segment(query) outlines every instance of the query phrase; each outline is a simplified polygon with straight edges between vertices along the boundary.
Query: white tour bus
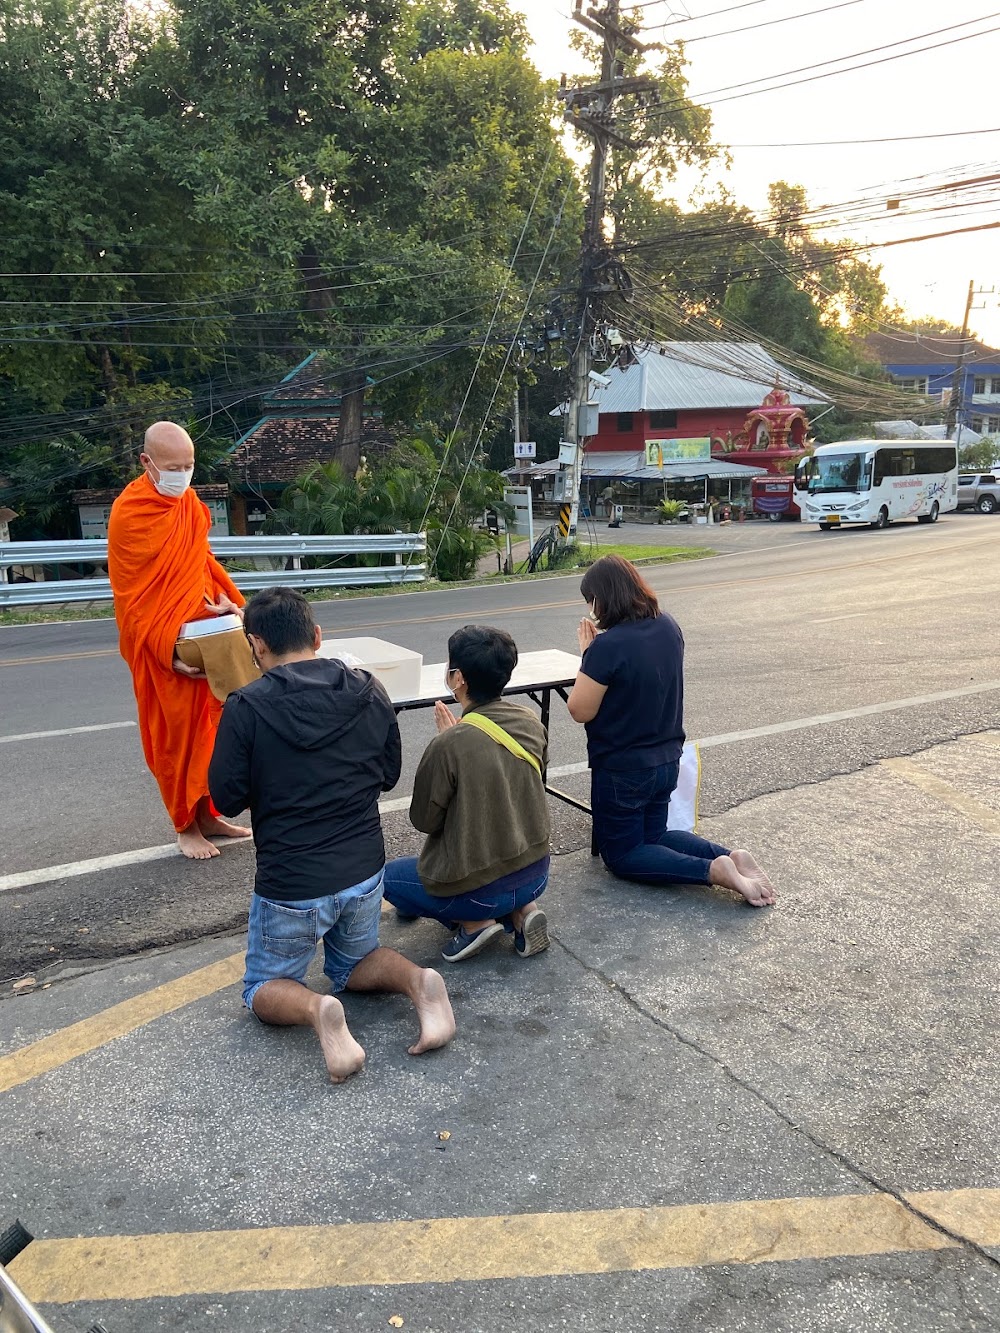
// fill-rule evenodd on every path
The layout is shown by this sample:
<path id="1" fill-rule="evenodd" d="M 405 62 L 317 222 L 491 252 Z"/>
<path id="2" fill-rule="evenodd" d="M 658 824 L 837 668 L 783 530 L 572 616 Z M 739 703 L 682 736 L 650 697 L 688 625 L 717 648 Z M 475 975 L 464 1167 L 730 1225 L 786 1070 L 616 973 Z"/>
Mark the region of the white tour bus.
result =
<path id="1" fill-rule="evenodd" d="M 822 530 L 856 524 L 885 528 L 891 522 L 915 517 L 919 523 L 935 523 L 940 514 L 957 508 L 958 469 L 956 445 L 946 442 L 854 440 L 818 446 L 812 456 L 799 461 L 795 475 L 796 490 L 807 493 L 799 499 L 803 521 L 817 523 Z"/>

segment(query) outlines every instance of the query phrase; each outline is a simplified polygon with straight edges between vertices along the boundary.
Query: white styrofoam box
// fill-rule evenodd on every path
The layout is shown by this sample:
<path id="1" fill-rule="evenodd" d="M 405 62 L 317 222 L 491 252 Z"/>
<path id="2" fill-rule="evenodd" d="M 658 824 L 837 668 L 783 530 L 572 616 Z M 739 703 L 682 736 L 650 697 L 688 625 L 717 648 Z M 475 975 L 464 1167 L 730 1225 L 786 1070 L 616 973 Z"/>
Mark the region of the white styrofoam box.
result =
<path id="1" fill-rule="evenodd" d="M 344 660 L 350 666 L 359 665 L 370 671 L 385 687 L 391 699 L 398 700 L 416 698 L 420 693 L 422 658 L 421 654 L 376 638 L 361 637 L 357 638 L 323 639 L 318 656 Z"/>

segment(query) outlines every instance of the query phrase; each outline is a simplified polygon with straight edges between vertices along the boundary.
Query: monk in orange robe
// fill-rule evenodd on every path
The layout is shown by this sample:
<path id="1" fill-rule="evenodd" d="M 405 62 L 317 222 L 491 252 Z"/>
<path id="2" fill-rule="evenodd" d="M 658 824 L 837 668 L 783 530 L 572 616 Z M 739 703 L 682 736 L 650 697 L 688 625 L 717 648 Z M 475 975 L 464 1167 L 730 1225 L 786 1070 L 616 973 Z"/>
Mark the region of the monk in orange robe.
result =
<path id="1" fill-rule="evenodd" d="M 209 799 L 207 774 L 223 704 L 214 698 L 203 672 L 178 660 L 174 647 L 183 623 L 242 610 L 244 598 L 209 550 L 210 511 L 190 487 L 194 464 L 194 446 L 187 432 L 172 422 L 157 422 L 145 432 L 142 475 L 128 485 L 113 505 L 109 522 L 109 570 L 122 656 L 131 668 L 144 754 L 177 833 L 180 852 L 192 859 L 207 859 L 220 853 L 206 836 L 249 837 L 251 830 L 220 819 Z"/>

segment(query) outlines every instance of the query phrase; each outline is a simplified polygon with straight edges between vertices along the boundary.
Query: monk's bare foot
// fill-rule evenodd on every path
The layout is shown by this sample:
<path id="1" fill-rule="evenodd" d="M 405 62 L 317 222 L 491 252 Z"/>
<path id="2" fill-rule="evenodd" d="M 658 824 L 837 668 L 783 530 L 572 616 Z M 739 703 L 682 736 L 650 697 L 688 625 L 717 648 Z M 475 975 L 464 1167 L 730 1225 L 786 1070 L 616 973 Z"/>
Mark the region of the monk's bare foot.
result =
<path id="1" fill-rule="evenodd" d="M 178 845 L 182 854 L 189 859 L 209 859 L 220 855 L 219 850 L 206 840 L 196 822 L 177 834 Z"/>
<path id="2" fill-rule="evenodd" d="M 769 877 L 750 852 L 742 849 L 735 849 L 730 852 L 730 857 L 736 866 L 737 870 L 745 877 L 764 885 L 771 895 L 771 902 L 775 901 L 777 897 L 776 889 Z"/>
<path id="3" fill-rule="evenodd" d="M 774 904 L 775 898 L 774 890 L 766 884 L 741 873 L 730 855 L 716 857 L 711 863 L 710 872 L 711 884 L 728 888 L 740 894 L 750 906 L 761 907 Z"/>
<path id="4" fill-rule="evenodd" d="M 233 838 L 246 838 L 252 836 L 252 830 L 248 827 L 233 824 L 228 821 L 218 817 L 209 815 L 199 815 L 197 823 L 203 835 L 207 837 L 218 836 Z"/>
<path id="5" fill-rule="evenodd" d="M 452 1040 L 456 1029 L 455 1020 L 445 984 L 441 975 L 432 969 L 422 969 L 419 983 L 412 997 L 420 1022 L 420 1035 L 418 1041 L 409 1048 L 408 1054 L 416 1055 L 442 1047 Z"/>
<path id="6" fill-rule="evenodd" d="M 314 1026 L 322 1048 L 331 1083 L 342 1083 L 361 1070 L 365 1061 L 365 1053 L 348 1029 L 342 1004 L 334 996 L 323 996 L 320 1002 Z"/>

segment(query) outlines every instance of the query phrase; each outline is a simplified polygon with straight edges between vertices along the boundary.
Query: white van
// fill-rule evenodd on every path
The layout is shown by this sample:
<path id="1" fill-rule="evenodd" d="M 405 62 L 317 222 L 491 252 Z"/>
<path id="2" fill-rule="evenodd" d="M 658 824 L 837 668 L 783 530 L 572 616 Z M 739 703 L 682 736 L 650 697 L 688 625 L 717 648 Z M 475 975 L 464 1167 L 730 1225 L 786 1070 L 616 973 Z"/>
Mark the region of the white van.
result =
<path id="1" fill-rule="evenodd" d="M 819 446 L 811 456 L 799 461 L 794 475 L 804 522 L 816 522 L 822 530 L 860 524 L 883 528 L 897 520 L 916 518 L 919 523 L 935 523 L 940 514 L 957 509 L 958 481 L 957 451 L 955 445 L 944 442 L 855 440 Z"/>

